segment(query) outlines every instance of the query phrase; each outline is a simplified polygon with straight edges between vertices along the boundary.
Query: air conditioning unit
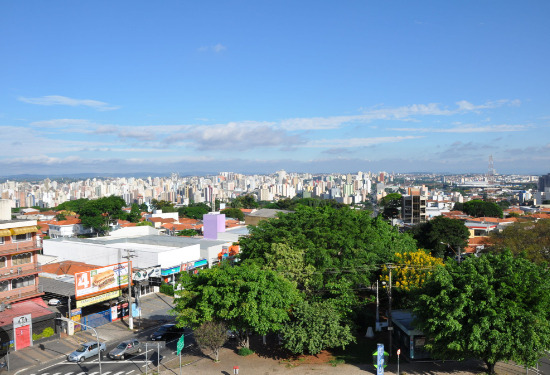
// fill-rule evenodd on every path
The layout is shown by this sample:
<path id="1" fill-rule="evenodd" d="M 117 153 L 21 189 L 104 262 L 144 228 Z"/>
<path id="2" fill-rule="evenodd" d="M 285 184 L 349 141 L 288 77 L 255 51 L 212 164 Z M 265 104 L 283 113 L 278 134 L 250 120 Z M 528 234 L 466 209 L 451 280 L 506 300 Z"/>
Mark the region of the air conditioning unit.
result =
<path id="1" fill-rule="evenodd" d="M 6 307 L 6 309 L 11 309 L 11 307 L 12 309 L 11 304 L 7 304 Z"/>

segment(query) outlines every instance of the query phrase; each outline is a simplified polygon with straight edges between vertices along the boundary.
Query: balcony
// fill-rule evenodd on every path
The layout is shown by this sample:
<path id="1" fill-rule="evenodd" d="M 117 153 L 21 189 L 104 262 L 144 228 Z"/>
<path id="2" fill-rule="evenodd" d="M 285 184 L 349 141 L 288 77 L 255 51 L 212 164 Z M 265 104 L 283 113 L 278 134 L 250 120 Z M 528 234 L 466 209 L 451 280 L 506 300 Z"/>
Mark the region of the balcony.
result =
<path id="1" fill-rule="evenodd" d="M 42 271 L 42 267 L 40 265 L 32 263 L 27 264 L 2 268 L 0 268 L 0 280 L 6 280 L 18 277 L 27 275 L 36 274 Z"/>
<path id="2" fill-rule="evenodd" d="M 30 241 L 12 242 L 5 242 L 2 244 L 0 244 L 0 256 L 19 253 L 27 251 L 40 250 L 40 247 L 35 239 Z"/>
<path id="3" fill-rule="evenodd" d="M 0 292 L 0 302 L 11 303 L 39 296 L 44 295 L 43 288 L 39 285 L 31 285 L 33 286 L 28 286 L 21 288 L 17 288 L 17 289 Z"/>

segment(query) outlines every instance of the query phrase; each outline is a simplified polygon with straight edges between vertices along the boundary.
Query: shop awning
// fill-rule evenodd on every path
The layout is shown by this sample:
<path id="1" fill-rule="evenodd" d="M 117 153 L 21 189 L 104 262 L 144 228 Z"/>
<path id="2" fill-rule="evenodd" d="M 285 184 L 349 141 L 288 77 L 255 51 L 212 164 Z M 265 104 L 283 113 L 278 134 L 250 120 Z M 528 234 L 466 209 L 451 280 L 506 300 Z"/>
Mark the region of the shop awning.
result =
<path id="1" fill-rule="evenodd" d="M 8 229 L 0 229 L 0 237 L 12 236 L 11 235 L 11 231 Z"/>
<path id="2" fill-rule="evenodd" d="M 37 232 L 38 230 L 39 229 L 35 226 L 27 226 L 29 227 L 12 228 L 11 231 L 12 235 L 19 235 L 29 233 Z"/>

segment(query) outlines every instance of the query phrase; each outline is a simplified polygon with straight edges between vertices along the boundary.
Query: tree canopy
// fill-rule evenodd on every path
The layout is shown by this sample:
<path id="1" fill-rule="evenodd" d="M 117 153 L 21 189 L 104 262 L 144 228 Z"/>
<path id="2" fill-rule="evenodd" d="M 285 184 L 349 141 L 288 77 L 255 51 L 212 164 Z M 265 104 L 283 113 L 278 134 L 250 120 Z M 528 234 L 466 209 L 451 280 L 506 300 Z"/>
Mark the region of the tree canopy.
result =
<path id="1" fill-rule="evenodd" d="M 492 217 L 503 218 L 503 211 L 501 207 L 497 204 L 492 202 L 488 202 L 481 200 L 472 200 L 463 203 L 462 207 L 462 211 L 471 216 L 478 217 Z"/>
<path id="2" fill-rule="evenodd" d="M 219 212 L 226 215 L 226 217 L 230 217 L 236 219 L 240 221 L 244 221 L 245 217 L 244 218 L 244 214 L 240 209 L 236 208 L 227 208 L 222 210 Z"/>
<path id="3" fill-rule="evenodd" d="M 380 200 L 379 205 L 383 207 L 382 216 L 386 219 L 393 219 L 399 217 L 402 204 L 402 195 L 398 193 L 389 193 Z"/>
<path id="4" fill-rule="evenodd" d="M 550 271 L 523 258 L 515 257 L 509 252 L 496 255 L 487 254 L 479 258 L 470 258 L 460 264 L 451 262 L 444 267 L 437 268 L 416 299 L 414 310 L 417 328 L 423 331 L 428 337 L 426 347 L 435 358 L 450 359 L 481 358 L 487 365 L 490 373 L 494 373 L 495 362 L 511 360 L 519 364 L 533 366 L 550 348 Z"/>
<path id="5" fill-rule="evenodd" d="M 278 332 L 289 319 L 289 312 L 292 305 L 301 299 L 300 294 L 293 282 L 289 281 L 272 270 L 261 269 L 253 264 L 234 266 L 226 264 L 221 266 L 203 270 L 195 275 L 182 274 L 181 284 L 184 290 L 175 292 L 181 297 L 176 299 L 176 305 L 173 311 L 180 326 L 197 327 L 208 321 L 225 322 L 229 329 L 263 335 L 272 332 Z"/>
<path id="6" fill-rule="evenodd" d="M 101 233 L 106 232 L 108 229 L 110 224 L 114 223 L 117 219 L 126 219 L 127 215 L 122 209 L 125 205 L 125 201 L 121 198 L 116 196 L 97 198 L 96 200 L 81 199 L 65 202 L 59 205 L 55 210 L 66 210 L 75 212 L 78 214 L 82 224 L 86 227 L 92 228 Z"/>
<path id="7" fill-rule="evenodd" d="M 237 197 L 232 201 L 230 202 L 230 206 L 233 208 L 241 208 L 250 209 L 257 208 L 260 206 L 259 205 L 256 201 L 256 200 L 252 194 L 248 194 L 246 195 L 242 195 Z"/>
<path id="8" fill-rule="evenodd" d="M 452 256 L 458 255 L 468 244 L 469 232 L 467 228 L 462 221 L 454 219 L 447 218 L 443 216 L 438 216 L 433 219 L 424 223 L 421 223 L 415 226 L 412 231 L 413 236 L 417 241 L 419 247 L 430 250 L 433 256 L 437 257 Z"/>
<path id="9" fill-rule="evenodd" d="M 205 214 L 210 213 L 211 209 L 207 204 L 203 203 L 192 203 L 185 207 L 180 207 L 178 210 L 178 217 L 185 217 L 194 219 L 201 220 Z"/>
<path id="10" fill-rule="evenodd" d="M 509 225 L 500 232 L 496 231 L 490 234 L 492 244 L 490 248 L 491 252 L 499 253 L 507 249 L 516 255 L 523 255 L 527 259 L 539 264 L 546 263 L 550 263 L 550 219 L 546 219 L 535 222 L 519 222 Z"/>

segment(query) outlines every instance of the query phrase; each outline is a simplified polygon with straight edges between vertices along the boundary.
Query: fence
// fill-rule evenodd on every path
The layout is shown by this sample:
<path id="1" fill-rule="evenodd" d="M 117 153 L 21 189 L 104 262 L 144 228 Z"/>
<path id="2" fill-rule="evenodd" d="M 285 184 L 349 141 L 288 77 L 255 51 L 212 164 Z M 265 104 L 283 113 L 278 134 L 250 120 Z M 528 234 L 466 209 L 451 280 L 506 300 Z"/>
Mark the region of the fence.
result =
<path id="1" fill-rule="evenodd" d="M 107 309 L 98 313 L 92 314 L 81 318 L 81 324 L 88 326 L 95 328 L 111 322 L 111 310 Z M 84 330 L 87 328 L 83 325 L 82 328 Z"/>

